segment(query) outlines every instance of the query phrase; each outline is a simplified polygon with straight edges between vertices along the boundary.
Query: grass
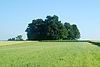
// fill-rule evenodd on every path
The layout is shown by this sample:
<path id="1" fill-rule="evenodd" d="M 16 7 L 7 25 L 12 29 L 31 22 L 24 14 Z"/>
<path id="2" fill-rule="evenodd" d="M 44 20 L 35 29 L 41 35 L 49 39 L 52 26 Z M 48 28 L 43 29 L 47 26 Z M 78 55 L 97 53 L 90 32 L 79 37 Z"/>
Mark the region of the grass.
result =
<path id="1" fill-rule="evenodd" d="M 0 46 L 8 46 L 6 45 L 10 46 L 8 45 L 14 45 L 15 44 L 25 42 L 23 41 L 0 41 Z"/>
<path id="2" fill-rule="evenodd" d="M 3 42 L 1 43 L 0 41 L 0 45 L 3 45 L 0 48 L 0 67 L 100 67 L 100 47 L 99 47 L 95 45 L 93 45 L 87 42 L 18 42 L 16 43 L 15 41 L 14 46 L 13 43 L 9 43 L 8 41 L 9 46 L 5 46 L 5 41 L 3 44 Z M 12 44 L 13 45 L 9 45 L 11 44 Z"/>

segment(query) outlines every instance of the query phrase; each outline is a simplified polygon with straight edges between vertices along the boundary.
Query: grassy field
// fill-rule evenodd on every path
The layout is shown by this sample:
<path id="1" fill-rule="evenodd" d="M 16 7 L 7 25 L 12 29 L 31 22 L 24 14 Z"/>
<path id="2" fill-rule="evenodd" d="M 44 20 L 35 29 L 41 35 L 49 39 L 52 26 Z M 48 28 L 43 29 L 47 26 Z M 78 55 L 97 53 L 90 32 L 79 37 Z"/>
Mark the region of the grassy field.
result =
<path id="1" fill-rule="evenodd" d="M 23 41 L 0 41 L 0 46 L 8 46 L 6 45 L 10 46 L 8 45 L 14 45 L 15 44 L 25 42 Z"/>
<path id="2" fill-rule="evenodd" d="M 0 67 L 100 67 L 100 47 L 95 45 L 93 45 L 87 42 L 0 42 Z"/>

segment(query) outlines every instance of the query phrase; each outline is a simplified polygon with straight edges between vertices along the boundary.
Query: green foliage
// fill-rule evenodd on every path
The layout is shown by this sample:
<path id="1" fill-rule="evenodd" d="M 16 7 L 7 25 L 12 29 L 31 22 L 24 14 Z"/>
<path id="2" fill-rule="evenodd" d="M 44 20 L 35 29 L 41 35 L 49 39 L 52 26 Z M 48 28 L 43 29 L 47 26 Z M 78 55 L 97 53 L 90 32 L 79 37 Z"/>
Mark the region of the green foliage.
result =
<path id="1" fill-rule="evenodd" d="M 26 30 L 25 30 L 27 33 L 28 40 L 62 40 L 66 39 L 69 40 L 78 39 L 79 38 L 78 35 L 75 39 L 74 34 L 73 30 L 74 30 L 70 24 L 69 23 L 65 23 L 64 26 L 61 22 L 60 20 L 59 22 L 59 17 L 55 15 L 53 16 L 47 16 L 45 20 L 40 19 L 36 19 L 31 22 L 33 23 L 28 24 L 28 26 Z M 75 33 L 77 32 L 76 30 Z M 76 27 L 75 29 L 77 29 Z M 79 33 L 79 30 L 78 31 Z M 80 34 L 79 35 L 80 37 Z"/>
<path id="2" fill-rule="evenodd" d="M 20 43 L 15 44 L 17 43 L 15 43 L 10 45 L 8 41 L 9 46 L 8 44 L 8 46 L 4 46 L 0 47 L 0 67 L 100 67 L 100 47 L 98 47 L 95 45 L 93 45 L 87 42 L 33 42 L 35 41 L 29 42 L 25 41 L 24 43 L 23 41 Z M 4 45 L 4 44 L 0 42 L 0 45 Z"/>
<path id="3" fill-rule="evenodd" d="M 16 37 L 16 41 L 23 41 L 22 35 L 19 35 Z"/>
<path id="4" fill-rule="evenodd" d="M 47 35 L 47 40 L 53 40 L 64 39 L 62 38 L 67 37 L 67 30 L 66 32 L 65 28 L 61 22 L 61 20 L 60 22 L 58 17 L 54 15 L 55 16 L 47 16 L 47 17 L 45 21 L 47 28 L 46 27 L 47 33 L 46 37 Z"/>
<path id="5" fill-rule="evenodd" d="M 8 39 L 8 41 L 23 41 L 22 35 L 18 35 L 17 37 Z"/>
<path id="6" fill-rule="evenodd" d="M 73 40 L 74 38 L 74 34 L 72 29 L 72 25 L 71 27 L 70 23 L 66 23 L 68 22 L 64 23 L 64 25 L 66 29 L 68 32 L 67 40 Z"/>
<path id="7" fill-rule="evenodd" d="M 68 22 L 64 23 L 64 25 L 67 31 L 68 31 L 68 35 L 67 40 L 76 40 L 80 38 L 80 33 L 78 27 L 77 29 L 77 25 L 73 24 L 74 25 L 70 25 L 70 23 L 66 23 Z"/>
<path id="8" fill-rule="evenodd" d="M 43 20 L 41 19 L 35 19 L 37 20 L 33 20 L 32 23 L 29 24 L 27 29 L 26 29 L 28 40 L 42 40 L 46 39 L 47 31 L 46 32 L 47 27 L 45 26 L 47 26 Z"/>
<path id="9" fill-rule="evenodd" d="M 90 43 L 90 40 L 42 40 L 39 42 L 86 42 Z"/>
<path id="10" fill-rule="evenodd" d="M 96 45 L 100 47 L 100 42 L 97 42 L 89 41 L 89 43 Z"/>
<path id="11" fill-rule="evenodd" d="M 13 38 L 9 38 L 11 39 L 8 39 L 8 41 L 15 41 L 17 39 Z"/>
<path id="12" fill-rule="evenodd" d="M 77 27 L 77 25 L 73 24 L 72 27 L 73 35 L 74 39 L 79 39 L 80 37 L 80 33 Z"/>

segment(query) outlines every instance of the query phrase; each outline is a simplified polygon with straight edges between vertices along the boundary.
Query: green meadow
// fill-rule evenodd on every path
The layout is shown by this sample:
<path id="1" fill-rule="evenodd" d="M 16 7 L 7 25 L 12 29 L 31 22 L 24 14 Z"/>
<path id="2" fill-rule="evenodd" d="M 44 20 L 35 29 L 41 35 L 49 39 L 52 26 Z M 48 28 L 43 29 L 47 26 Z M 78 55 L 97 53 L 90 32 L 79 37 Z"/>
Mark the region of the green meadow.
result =
<path id="1" fill-rule="evenodd" d="M 100 47 L 89 43 L 87 42 L 42 42 L 32 41 L 34 42 L 30 41 L 31 42 L 24 41 L 16 42 L 16 41 L 14 42 L 0 41 L 0 67 L 100 67 Z"/>

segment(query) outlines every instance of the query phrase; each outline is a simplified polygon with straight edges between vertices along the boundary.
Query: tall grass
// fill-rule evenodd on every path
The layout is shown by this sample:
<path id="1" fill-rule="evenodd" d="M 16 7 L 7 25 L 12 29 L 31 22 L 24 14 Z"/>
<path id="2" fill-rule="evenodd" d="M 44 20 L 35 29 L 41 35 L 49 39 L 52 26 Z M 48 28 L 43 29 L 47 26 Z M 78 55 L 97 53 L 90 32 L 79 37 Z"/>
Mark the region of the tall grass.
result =
<path id="1" fill-rule="evenodd" d="M 13 45 L 19 43 L 23 43 L 25 41 L 0 41 L 0 46 L 2 46 Z"/>
<path id="2" fill-rule="evenodd" d="M 0 47 L 0 67 L 100 67 L 100 47 L 99 47 L 95 45 L 93 45 L 87 42 L 22 42 L 24 43 L 19 43 L 12 45 L 8 46 L 4 46 Z"/>

